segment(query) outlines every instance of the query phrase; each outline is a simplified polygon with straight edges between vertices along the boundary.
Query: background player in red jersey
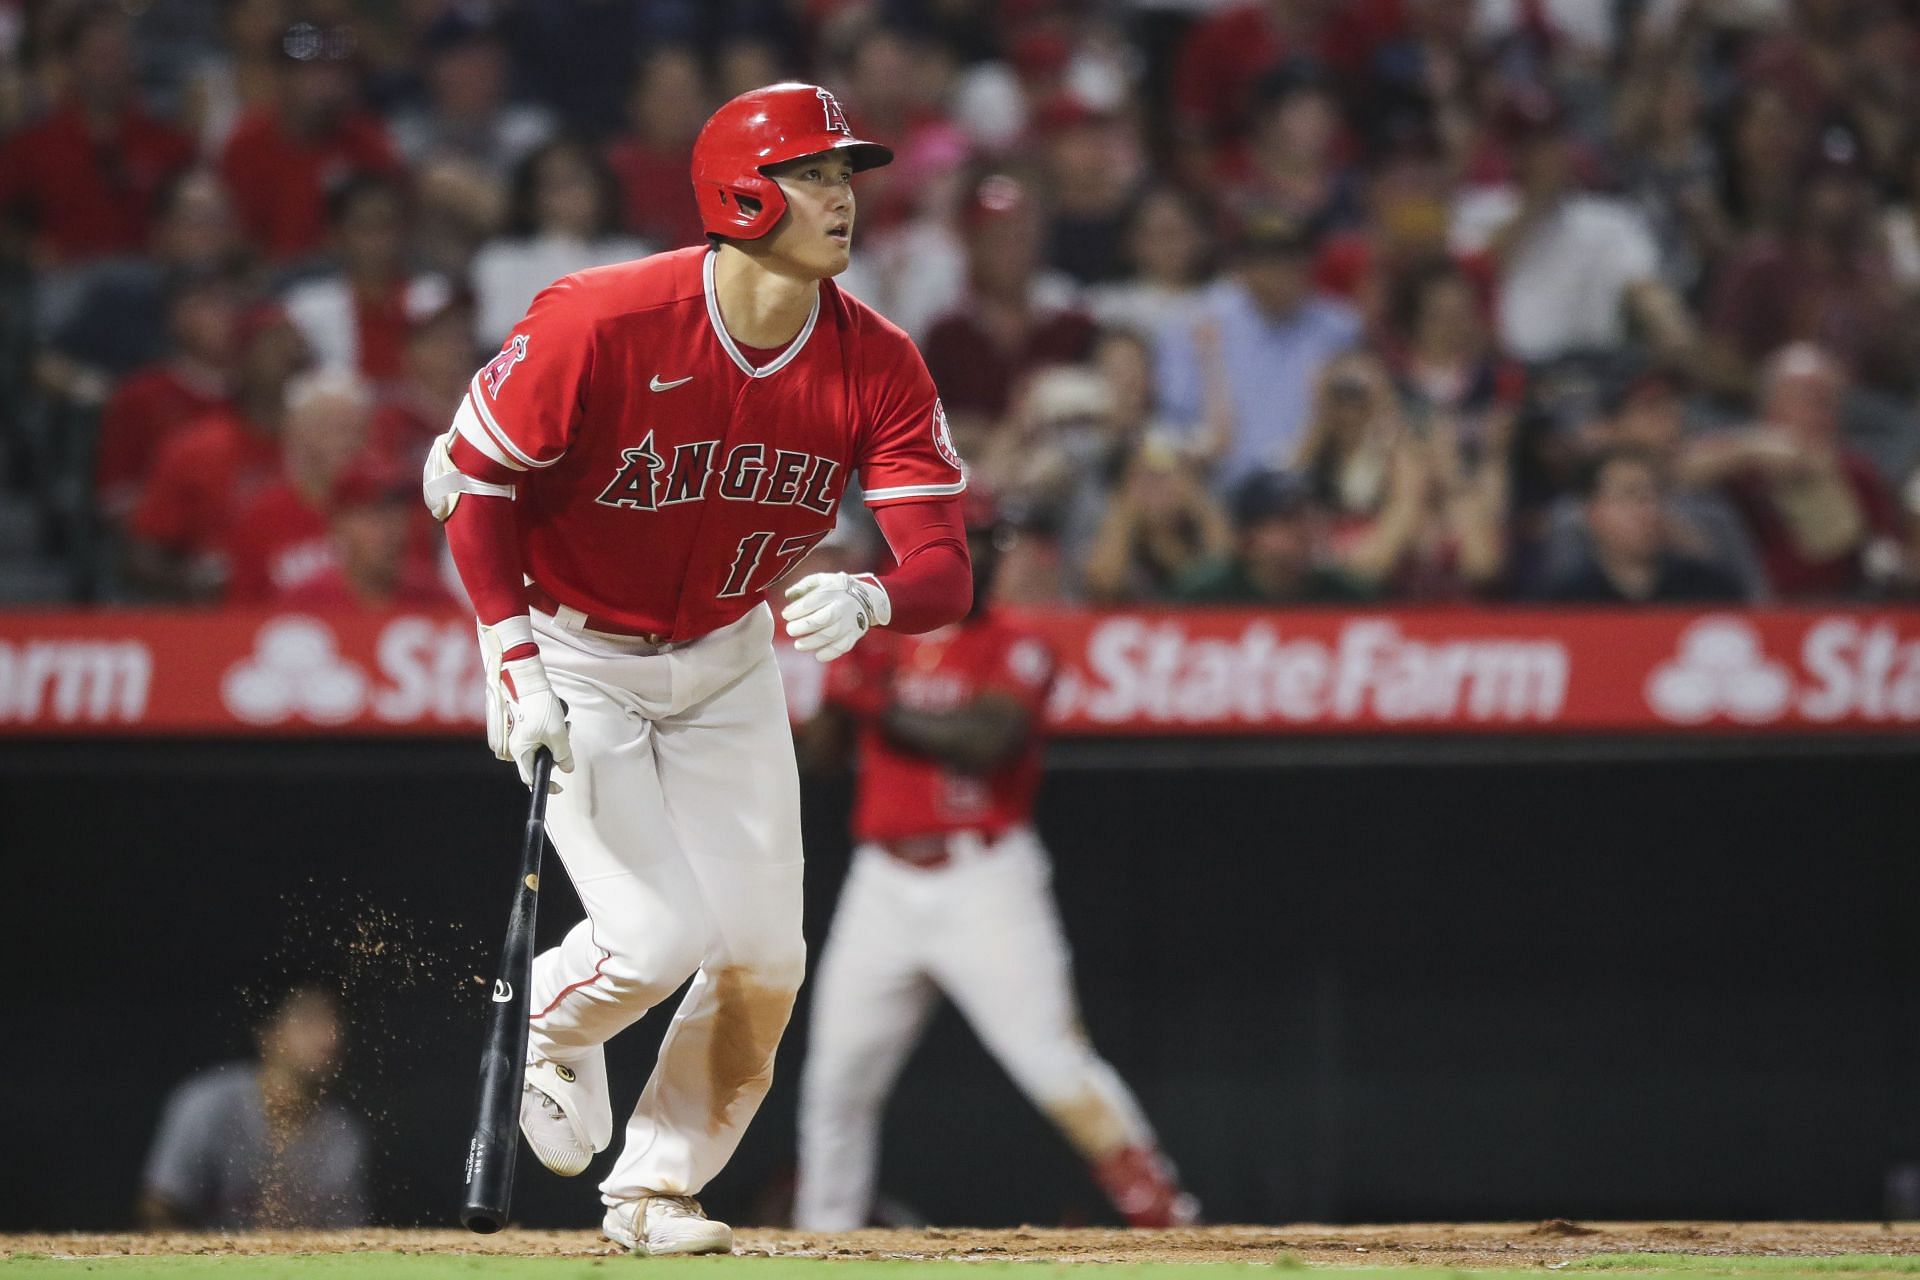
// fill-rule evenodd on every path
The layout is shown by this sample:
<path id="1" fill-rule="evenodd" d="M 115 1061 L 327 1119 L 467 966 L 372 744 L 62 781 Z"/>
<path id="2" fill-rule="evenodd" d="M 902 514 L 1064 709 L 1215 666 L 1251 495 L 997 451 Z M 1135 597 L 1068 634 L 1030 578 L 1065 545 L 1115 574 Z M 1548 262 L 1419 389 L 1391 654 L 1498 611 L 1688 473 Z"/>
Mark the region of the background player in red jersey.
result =
<path id="1" fill-rule="evenodd" d="M 533 966 L 531 1045 L 521 1126 L 538 1158 L 557 1173 L 578 1174 L 613 1137 L 602 1045 L 692 976 L 602 1190 L 605 1234 L 637 1252 L 722 1252 L 732 1236 L 692 1199 L 729 1158 L 763 1098 L 804 966 L 797 775 L 764 591 L 831 530 L 850 474 L 856 472 L 898 563 L 887 575 L 812 574 L 785 591 L 787 632 L 824 662 L 847 652 L 873 628 L 928 630 L 964 615 L 972 587 L 957 499 L 966 484 L 927 371 L 908 337 L 830 281 L 848 265 L 855 214 L 852 173 L 890 161 L 888 149 L 854 138 L 834 97 L 813 85 L 781 84 L 736 97 L 707 121 L 693 152 L 693 186 L 710 244 L 568 276 L 540 293 L 499 354 L 476 375 L 449 432 L 430 449 L 424 486 L 478 615 L 487 676 L 490 744 L 528 778 L 536 749 L 551 749 L 558 769 L 548 828 L 588 916 Z"/>
<path id="2" fill-rule="evenodd" d="M 953 1000 L 992 1054 L 1086 1160 L 1103 1190 L 1133 1226 L 1168 1226 L 1194 1222 L 1199 1206 L 1180 1189 L 1148 1123 L 1126 1085 L 1085 1039 L 1070 981 L 1070 954 L 1051 894 L 1049 858 L 1030 825 L 1043 748 L 1042 718 L 1056 663 L 1044 641 L 986 606 L 996 556 L 992 513 L 974 499 L 968 529 L 975 582 L 973 607 L 962 622 L 924 635 L 876 644 L 828 672 L 825 707 L 806 730 L 809 755 L 837 755 L 849 731 L 857 733 L 858 779 L 853 828 L 858 844 L 814 982 L 808 1054 L 802 1075 L 796 1225 L 809 1230 L 847 1230 L 867 1225 L 873 1199 L 881 1114 L 887 1094 L 943 991 Z"/>

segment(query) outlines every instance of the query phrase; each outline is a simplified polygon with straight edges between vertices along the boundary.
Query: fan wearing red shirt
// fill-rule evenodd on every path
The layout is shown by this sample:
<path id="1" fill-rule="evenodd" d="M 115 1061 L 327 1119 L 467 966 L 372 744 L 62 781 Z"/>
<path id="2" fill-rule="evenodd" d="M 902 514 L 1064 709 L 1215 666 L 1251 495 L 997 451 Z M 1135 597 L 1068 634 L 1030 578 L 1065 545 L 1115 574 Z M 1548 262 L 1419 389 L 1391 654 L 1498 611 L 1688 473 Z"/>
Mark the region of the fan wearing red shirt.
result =
<path id="1" fill-rule="evenodd" d="M 249 238 L 272 259 L 285 260 L 317 252 L 326 240 L 326 194 L 356 174 L 390 174 L 400 166 L 379 117 L 355 105 L 354 39 L 350 30 L 299 23 L 288 29 L 280 45 L 282 71 L 277 102 L 248 112 L 238 120 L 222 154 L 220 167 Z"/>
<path id="2" fill-rule="evenodd" d="M 48 117 L 18 133 L 0 149 L 0 216 L 25 218 L 36 248 L 54 260 L 73 261 L 109 255 L 139 254 L 146 250 L 151 222 L 163 187 L 192 163 L 195 148 L 189 136 L 147 115 L 137 100 L 128 22 L 115 6 L 89 3 L 70 15 L 55 34 L 55 45 L 67 79 L 62 102 Z"/>
<path id="3" fill-rule="evenodd" d="M 232 284 L 223 275 L 187 276 L 174 284 L 167 305 L 167 328 L 174 350 L 170 359 L 133 371 L 121 382 L 103 408 L 95 452 L 95 499 L 100 512 L 116 519 L 127 513 L 147 477 L 160 446 L 176 428 L 226 407 L 241 302 Z"/>
<path id="4" fill-rule="evenodd" d="M 1087 1161 L 1095 1178 L 1131 1226 L 1165 1227 L 1193 1222 L 1199 1206 L 1179 1185 L 1134 1097 L 1085 1037 L 1070 977 L 1070 953 L 1051 893 L 1049 860 L 1031 825 L 1041 774 L 1044 714 L 1056 662 L 1044 639 L 986 607 L 997 556 L 994 517 L 982 502 L 968 512 L 969 548 L 975 579 L 973 609 L 958 624 L 912 639 L 886 636 L 828 672 L 825 707 L 804 732 L 809 754 L 835 755 L 848 732 L 857 733 L 856 851 L 814 981 L 808 1052 L 802 1076 L 795 1226 L 812 1231 L 852 1230 L 869 1225 L 885 1098 L 942 993 L 950 997 L 1015 1082 Z"/>
<path id="5" fill-rule="evenodd" d="M 298 378 L 288 387 L 286 415 L 280 433 L 281 472 L 237 508 L 229 538 L 230 579 L 225 596 L 226 603 L 255 604 L 287 598 L 336 569 L 331 529 L 332 495 L 341 478 L 367 449 L 373 394 L 359 376 L 343 370 L 324 370 Z"/>
<path id="6" fill-rule="evenodd" d="M 224 593 L 229 574 L 228 552 L 235 514 L 260 489 L 272 483 L 280 468 L 280 432 L 288 383 L 307 362 L 308 350 L 282 308 L 264 303 L 241 318 L 233 404 L 174 431 L 157 452 L 152 472 L 127 522 L 126 570 L 131 583 L 151 596 L 206 601 Z"/>
<path id="7" fill-rule="evenodd" d="M 855 138 L 831 93 L 792 82 L 749 92 L 724 105 L 705 125 L 693 149 L 693 184 L 710 244 L 569 275 L 540 293 L 499 354 L 478 373 L 450 431 L 428 453 L 425 490 L 479 618 L 492 747 L 530 780 L 539 748 L 556 762 L 548 828 L 588 915 L 558 947 L 535 958 L 523 1131 L 542 1164 L 577 1175 L 613 1137 L 602 1045 L 692 977 L 602 1191 L 607 1237 L 643 1253 L 726 1252 L 733 1236 L 692 1199 L 729 1159 L 770 1084 L 773 1058 L 803 974 L 802 863 L 796 766 L 764 592 L 828 534 L 855 472 L 898 563 L 887 575 L 811 574 L 786 589 L 785 628 L 800 649 L 831 661 L 877 628 L 926 631 L 963 616 L 972 587 L 957 499 L 966 481 L 925 363 L 904 333 L 831 282 L 848 264 L 855 214 L 852 174 L 890 161 L 887 148 Z"/>

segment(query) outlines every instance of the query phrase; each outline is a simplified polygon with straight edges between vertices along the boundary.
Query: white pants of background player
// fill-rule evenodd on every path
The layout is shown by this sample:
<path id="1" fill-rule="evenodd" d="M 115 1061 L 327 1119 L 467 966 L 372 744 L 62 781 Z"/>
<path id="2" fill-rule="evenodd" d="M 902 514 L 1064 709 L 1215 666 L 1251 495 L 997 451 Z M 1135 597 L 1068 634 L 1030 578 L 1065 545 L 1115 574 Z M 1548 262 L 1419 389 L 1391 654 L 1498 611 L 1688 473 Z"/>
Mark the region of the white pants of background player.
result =
<path id="1" fill-rule="evenodd" d="M 537 643 L 555 692 L 567 703 L 574 768 L 549 802 L 547 827 L 588 917 L 533 962 L 529 1055 L 569 1066 L 580 1081 L 571 1098 L 600 1150 L 612 1136 L 601 1045 L 694 977 L 665 1037 L 656 1067 L 626 1127 L 624 1148 L 600 1190 L 608 1205 L 646 1193 L 694 1194 L 727 1163 L 770 1086 L 774 1056 L 803 975 L 802 870 L 797 772 L 782 688 L 771 645 L 772 615 L 763 605 L 731 625 L 666 654 L 533 613 Z"/>
<path id="2" fill-rule="evenodd" d="M 801 1081 L 799 1166 L 794 1225 L 807 1230 L 834 1231 L 865 1227 L 874 1195 L 881 1113 L 892 1084 L 944 991 L 1011 1077 L 1090 1162 L 1097 1163 L 1126 1148 L 1153 1148 L 1155 1138 L 1136 1101 L 1113 1069 L 1095 1053 L 1082 1030 L 1071 984 L 1069 949 L 1053 902 L 1049 857 L 1031 830 L 1015 829 L 990 846 L 973 834 L 952 837 L 953 861 L 932 870 L 908 865 L 869 844 L 857 849 L 814 977 L 808 1050 Z"/>

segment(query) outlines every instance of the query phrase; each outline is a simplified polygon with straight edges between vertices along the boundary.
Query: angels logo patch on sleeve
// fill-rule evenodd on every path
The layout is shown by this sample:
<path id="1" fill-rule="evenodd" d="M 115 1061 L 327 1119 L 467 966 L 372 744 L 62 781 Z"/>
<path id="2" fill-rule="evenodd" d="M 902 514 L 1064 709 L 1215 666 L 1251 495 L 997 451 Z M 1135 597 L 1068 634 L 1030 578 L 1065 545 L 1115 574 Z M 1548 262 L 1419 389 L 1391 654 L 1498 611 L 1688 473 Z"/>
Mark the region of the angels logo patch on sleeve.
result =
<path id="1" fill-rule="evenodd" d="M 964 464 L 954 444 L 947 418 L 941 401 L 936 398 L 932 419 L 932 430 L 934 445 L 941 458 L 957 470 L 964 470 Z"/>
<path id="2" fill-rule="evenodd" d="M 522 334 L 514 337 L 483 369 L 481 375 L 489 397 L 497 399 L 502 386 L 516 366 L 526 358 L 529 335 Z"/>

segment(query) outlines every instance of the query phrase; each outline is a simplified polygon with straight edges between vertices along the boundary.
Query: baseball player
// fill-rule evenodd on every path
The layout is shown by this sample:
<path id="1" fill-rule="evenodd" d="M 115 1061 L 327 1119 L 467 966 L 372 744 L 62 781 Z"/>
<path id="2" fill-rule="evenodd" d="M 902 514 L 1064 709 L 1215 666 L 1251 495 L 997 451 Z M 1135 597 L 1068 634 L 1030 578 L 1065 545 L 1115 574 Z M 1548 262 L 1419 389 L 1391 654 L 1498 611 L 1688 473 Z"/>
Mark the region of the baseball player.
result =
<path id="1" fill-rule="evenodd" d="M 1084 1037 L 1071 985 L 1069 949 L 1051 896 L 1049 860 L 1030 823 L 1041 765 L 1043 711 L 1056 664 L 1044 640 L 986 608 L 996 554 L 991 516 L 970 498 L 969 540 L 975 579 L 972 611 L 959 623 L 913 639 L 874 644 L 828 672 L 824 708 L 805 730 L 808 753 L 833 754 L 849 730 L 857 734 L 856 850 L 814 981 L 809 1048 L 802 1075 L 796 1226 L 832 1232 L 867 1226 L 873 1195 L 884 1099 L 943 991 L 1016 1082 L 1087 1161 L 1097 1182 L 1132 1226 L 1171 1226 L 1195 1221 L 1198 1204 L 1181 1190 L 1130 1090 Z"/>
<path id="2" fill-rule="evenodd" d="M 709 244 L 570 275 L 544 290 L 471 386 L 448 433 L 430 449 L 424 488 L 477 614 L 486 673 L 489 744 L 527 780 L 539 747 L 557 762 L 548 828 L 587 917 L 534 963 L 522 1129 L 538 1159 L 557 1174 L 579 1174 L 614 1135 L 602 1045 L 692 977 L 601 1191 L 606 1236 L 642 1254 L 726 1252 L 733 1236 L 693 1199 L 730 1157 L 761 1101 L 804 966 L 797 774 L 764 592 L 828 532 L 854 472 L 898 564 L 886 575 L 811 574 L 784 591 L 786 632 L 822 662 L 843 655 L 874 628 L 926 631 L 964 615 L 972 588 L 958 497 L 966 482 L 926 367 L 907 336 L 831 283 L 847 266 L 855 218 L 852 174 L 891 161 L 886 147 L 855 138 L 832 94 L 791 82 L 742 94 L 715 113 L 696 140 L 691 175 Z"/>

